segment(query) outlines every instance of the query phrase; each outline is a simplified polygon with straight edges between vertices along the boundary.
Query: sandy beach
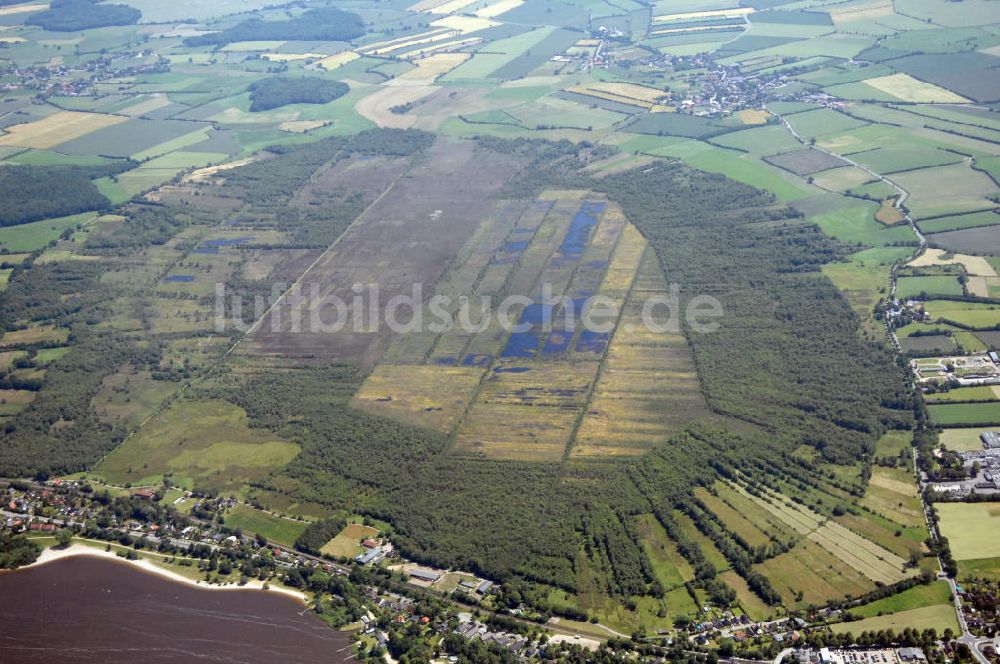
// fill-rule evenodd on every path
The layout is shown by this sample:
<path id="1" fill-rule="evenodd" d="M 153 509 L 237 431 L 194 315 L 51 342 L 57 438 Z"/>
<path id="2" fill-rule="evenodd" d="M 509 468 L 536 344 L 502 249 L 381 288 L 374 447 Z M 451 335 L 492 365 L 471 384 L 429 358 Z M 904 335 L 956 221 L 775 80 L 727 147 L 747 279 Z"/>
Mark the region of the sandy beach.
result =
<path id="1" fill-rule="evenodd" d="M 168 579 L 172 581 L 205 590 L 214 591 L 264 591 L 264 581 L 252 580 L 242 586 L 234 585 L 223 586 L 210 584 L 193 580 L 144 558 L 137 560 L 130 560 L 117 556 L 114 551 L 105 551 L 80 544 L 72 544 L 66 548 L 46 548 L 35 562 L 18 569 L 24 569 L 41 565 L 65 558 L 77 556 L 87 556 L 103 558 L 129 564 L 145 571 Z M 305 604 L 309 599 L 304 593 L 271 583 L 266 592 L 282 594 L 293 598 Z"/>

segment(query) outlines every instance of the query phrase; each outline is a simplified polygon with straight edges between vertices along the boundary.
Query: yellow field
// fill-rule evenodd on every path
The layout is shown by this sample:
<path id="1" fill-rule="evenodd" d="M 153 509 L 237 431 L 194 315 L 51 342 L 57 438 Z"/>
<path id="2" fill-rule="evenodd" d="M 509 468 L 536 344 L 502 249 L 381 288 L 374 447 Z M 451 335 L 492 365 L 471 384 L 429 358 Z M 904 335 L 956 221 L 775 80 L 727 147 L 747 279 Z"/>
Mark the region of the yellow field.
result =
<path id="1" fill-rule="evenodd" d="M 768 493 L 766 498 L 752 496 L 736 485 L 732 485 L 740 493 L 779 518 L 787 525 L 827 551 L 852 569 L 873 581 L 889 585 L 914 574 L 915 570 L 903 570 L 906 560 L 831 520 L 826 520 L 819 514 L 804 506 L 793 503 L 783 496 L 772 492 Z"/>
<path id="2" fill-rule="evenodd" d="M 46 3 L 44 4 L 23 4 L 5 7 L 0 7 L 0 16 L 39 11 L 48 9 L 50 5 Z"/>
<path id="3" fill-rule="evenodd" d="M 872 2 L 862 3 L 847 3 L 842 7 L 832 6 L 829 11 L 830 16 L 836 24 L 848 23 L 857 21 L 866 20 L 892 15 L 894 11 L 893 0 L 873 0 Z"/>
<path id="4" fill-rule="evenodd" d="M 382 42 L 359 49 L 360 52 L 369 55 L 382 55 L 389 52 L 439 41 L 450 39 L 459 35 L 459 31 L 450 29 L 441 31 L 437 30 L 430 31 L 399 40 L 395 40 L 387 42 Z"/>
<path id="5" fill-rule="evenodd" d="M 440 50 L 460 48 L 483 41 L 479 38 L 475 37 L 460 39 L 454 41 L 440 42 L 428 45 L 403 53 L 399 54 L 399 57 L 406 59 L 420 58 Z"/>
<path id="6" fill-rule="evenodd" d="M 617 242 L 598 292 L 616 302 L 623 312 L 620 323 L 610 341 L 590 405 L 581 422 L 571 453 L 572 457 L 595 457 L 624 456 L 639 454 L 661 443 L 694 416 L 706 412 L 687 342 L 682 334 L 661 333 L 650 330 L 642 322 L 642 306 L 651 296 L 664 294 L 667 286 L 654 254 L 648 251 L 646 241 L 634 226 L 628 223 L 618 206 L 611 204 L 606 210 L 592 242 L 598 246 Z"/>
<path id="7" fill-rule="evenodd" d="M 876 220 L 886 225 L 893 225 L 902 222 L 905 218 L 901 210 L 895 205 L 896 199 L 895 197 L 885 199 L 881 202 L 879 210 L 875 214 Z"/>
<path id="8" fill-rule="evenodd" d="M 396 77 L 395 81 L 415 81 L 425 83 L 433 82 L 438 77 L 450 71 L 470 58 L 472 54 L 456 52 L 457 53 L 440 53 L 432 54 L 414 61 L 416 68 Z"/>
<path id="9" fill-rule="evenodd" d="M 898 582 L 909 576 L 916 574 L 918 570 L 903 570 L 906 561 L 878 545 L 856 534 L 833 521 L 829 521 L 809 535 L 809 539 L 818 544 L 849 566 L 873 581 L 887 585 Z"/>
<path id="10" fill-rule="evenodd" d="M 500 24 L 485 17 L 479 17 L 461 16 L 457 15 L 455 16 L 447 16 L 433 21 L 431 25 L 437 27 L 445 28 L 458 31 L 462 34 L 490 28 Z"/>
<path id="11" fill-rule="evenodd" d="M 517 405 L 493 404 L 476 404 L 457 433 L 452 452 L 464 456 L 482 456 L 494 459 L 528 461 L 561 461 L 577 418 L 577 412 L 548 408 L 534 408 Z"/>
<path id="12" fill-rule="evenodd" d="M 407 8 L 408 11 L 417 12 L 425 12 L 432 8 L 436 7 L 449 0 L 422 0 L 412 5 Z"/>
<path id="13" fill-rule="evenodd" d="M 770 113 L 765 110 L 749 109 L 738 111 L 737 116 L 744 125 L 756 125 L 765 124 L 770 116 Z"/>
<path id="14" fill-rule="evenodd" d="M 439 88 L 427 85 L 419 86 L 391 86 L 381 87 L 375 92 L 359 100 L 355 105 L 356 111 L 381 127 L 400 128 L 409 128 L 413 126 L 417 118 L 413 113 L 401 114 L 393 113 L 390 109 L 397 106 L 415 102 L 435 92 Z"/>
<path id="15" fill-rule="evenodd" d="M 241 159 L 224 164 L 202 168 L 191 172 L 183 178 L 182 182 L 194 182 L 206 180 L 219 173 L 246 165 L 257 161 L 257 157 L 250 157 Z"/>
<path id="16" fill-rule="evenodd" d="M 3 37 L 5 36 L 0 36 L 0 44 L 11 44 L 22 43 L 26 41 L 23 37 L 15 36 Z"/>
<path id="17" fill-rule="evenodd" d="M 1000 506 L 988 503 L 943 503 L 935 505 L 940 515 L 940 525 L 942 534 L 948 538 L 955 560 L 973 560 L 1000 556 L 1000 538 L 996 537 L 996 529 L 1000 521 Z"/>
<path id="18" fill-rule="evenodd" d="M 482 376 L 484 369 L 476 367 L 457 367 L 433 365 L 383 365 L 379 366 L 367 379 L 351 403 L 354 408 L 393 418 L 416 425 L 444 432 L 450 431 L 465 410 Z"/>
<path id="19" fill-rule="evenodd" d="M 475 12 L 475 16 L 489 18 L 497 16 L 513 9 L 523 4 L 525 0 L 499 0 Z"/>
<path id="20" fill-rule="evenodd" d="M 359 542 L 377 536 L 379 531 L 375 528 L 359 524 L 352 523 L 345 526 L 343 530 L 321 548 L 319 553 L 337 558 L 352 558 L 365 550 Z"/>
<path id="21" fill-rule="evenodd" d="M 1000 277 L 968 276 L 966 282 L 966 286 L 970 294 L 982 297 L 989 297 L 990 286 L 995 287 L 1000 286 Z"/>
<path id="22" fill-rule="evenodd" d="M 750 500 L 779 519 L 786 525 L 798 533 L 805 535 L 819 527 L 822 521 L 821 517 L 810 511 L 802 511 L 788 504 L 783 496 L 773 493 L 769 493 L 765 496 L 754 496 L 747 492 L 739 485 L 731 482 L 730 487 L 743 497 Z"/>
<path id="23" fill-rule="evenodd" d="M 457 432 L 453 453 L 466 455 L 482 455 L 490 458 L 529 461 L 558 461 L 562 457 L 597 370 L 597 360 L 588 362 L 532 361 L 528 373 L 492 372 L 483 384 L 480 394 Z"/>
<path id="24" fill-rule="evenodd" d="M 270 51 L 279 48 L 284 45 L 287 41 L 279 40 L 258 40 L 256 41 L 245 41 L 229 43 L 220 50 L 223 52 L 257 52 Z"/>
<path id="25" fill-rule="evenodd" d="M 659 15 L 654 17 L 654 22 L 664 22 L 680 20 L 711 18 L 724 18 L 745 16 L 754 12 L 753 8 L 738 8 L 714 10 Z"/>
<path id="26" fill-rule="evenodd" d="M 67 341 L 69 334 L 69 330 L 48 325 L 44 325 L 6 332 L 0 338 L 0 347 L 7 347 L 22 344 L 31 344 L 43 342 L 57 342 L 61 343 Z"/>
<path id="27" fill-rule="evenodd" d="M 819 605 L 843 598 L 847 595 L 858 596 L 873 589 L 875 584 L 814 543 L 804 539 L 789 551 L 755 566 L 754 570 L 764 574 L 781 597 L 784 604 L 789 607 L 804 607 L 810 604 Z"/>
<path id="28" fill-rule="evenodd" d="M 580 94 L 609 100 L 649 109 L 655 105 L 655 100 L 664 96 L 665 93 L 659 90 L 640 85 L 628 83 L 602 82 L 596 82 L 585 85 L 571 86 L 568 91 Z"/>
<path id="29" fill-rule="evenodd" d="M 449 1 L 426 10 L 428 13 L 441 14 L 451 14 L 460 11 L 469 5 L 473 4 L 478 0 L 449 0 Z"/>
<path id="30" fill-rule="evenodd" d="M 629 224 L 623 229 L 621 237 L 606 271 L 604 279 L 600 288 L 600 294 L 614 298 L 623 298 L 630 288 L 647 246 L 646 240 L 633 225 Z M 615 208 L 610 208 L 609 214 L 613 212 Z"/>
<path id="31" fill-rule="evenodd" d="M 933 84 L 921 81 L 903 73 L 899 73 L 865 80 L 864 83 L 878 90 L 894 96 L 903 101 L 917 103 L 970 103 L 968 99 L 950 91 Z"/>
<path id="32" fill-rule="evenodd" d="M 351 51 L 344 51 L 318 61 L 317 65 L 323 69 L 329 71 L 340 67 L 361 57 L 358 53 Z"/>
<path id="33" fill-rule="evenodd" d="M 615 82 L 599 82 L 588 86 L 593 89 L 597 89 L 615 95 L 652 103 L 667 94 L 662 90 L 641 85 L 629 83 Z"/>
<path id="34" fill-rule="evenodd" d="M 970 275 L 989 277 L 994 277 L 998 276 L 993 267 L 984 257 L 960 254 L 949 254 L 942 249 L 928 248 L 923 254 L 911 261 L 906 265 L 916 267 L 955 264 L 962 264 Z"/>
<path id="35" fill-rule="evenodd" d="M 169 105 L 172 103 L 167 94 L 157 93 L 147 99 L 135 104 L 120 111 L 120 114 L 135 117 L 141 116 Z"/>
<path id="36" fill-rule="evenodd" d="M 11 126 L 6 129 L 7 133 L 0 137 L 0 146 L 12 146 L 42 149 L 47 149 L 106 127 L 114 126 L 128 120 L 128 117 L 70 111 L 62 111 L 38 121 Z"/>
<path id="37" fill-rule="evenodd" d="M 7 404 L 23 406 L 32 402 L 37 396 L 39 392 L 28 390 L 4 389 L 0 389 L 0 404 Z"/>

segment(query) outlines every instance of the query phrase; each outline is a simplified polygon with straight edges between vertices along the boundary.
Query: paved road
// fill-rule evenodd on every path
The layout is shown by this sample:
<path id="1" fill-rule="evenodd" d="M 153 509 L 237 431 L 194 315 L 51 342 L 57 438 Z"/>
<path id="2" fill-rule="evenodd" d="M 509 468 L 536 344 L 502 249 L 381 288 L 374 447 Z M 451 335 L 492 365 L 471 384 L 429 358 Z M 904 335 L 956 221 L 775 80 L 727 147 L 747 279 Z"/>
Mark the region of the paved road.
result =
<path id="1" fill-rule="evenodd" d="M 961 600 L 958 594 L 956 581 L 942 573 L 937 577 L 948 582 L 953 597 L 962 635 L 955 640 L 968 646 L 977 660 L 982 664 L 990 664 L 988 659 L 982 653 L 979 649 L 979 646 L 990 641 L 990 639 L 975 636 L 969 631 L 963 611 L 961 609 Z"/>
<path id="2" fill-rule="evenodd" d="M 910 260 L 916 257 L 926 249 L 926 239 L 904 207 L 906 201 L 909 196 L 909 192 L 887 177 L 847 157 L 835 153 L 820 146 L 805 141 L 796 131 L 784 116 L 771 112 L 778 117 L 785 127 L 797 141 L 806 146 L 842 160 L 864 171 L 873 177 L 893 188 L 898 193 L 894 205 L 902 214 L 904 220 L 911 228 L 918 240 L 919 245 Z M 889 326 L 888 321 L 884 321 L 885 328 L 889 339 L 896 351 L 900 353 L 900 345 L 894 330 Z M 889 283 L 889 297 L 894 299 L 896 291 L 896 281 L 897 263 L 892 266 Z"/>

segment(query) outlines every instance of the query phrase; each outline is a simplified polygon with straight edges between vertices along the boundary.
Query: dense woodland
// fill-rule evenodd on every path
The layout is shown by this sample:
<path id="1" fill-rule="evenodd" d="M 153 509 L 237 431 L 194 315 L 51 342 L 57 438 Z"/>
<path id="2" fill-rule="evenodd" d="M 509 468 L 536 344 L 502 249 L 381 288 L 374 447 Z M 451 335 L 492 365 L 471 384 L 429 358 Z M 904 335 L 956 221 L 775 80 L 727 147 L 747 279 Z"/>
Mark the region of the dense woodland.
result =
<path id="1" fill-rule="evenodd" d="M 107 198 L 99 192 L 92 179 L 120 172 L 130 165 L 113 164 L 107 167 L 90 168 L 58 166 L 35 166 L 23 165 L 0 168 L 0 226 L 8 226 L 84 212 L 107 209 L 110 204 Z"/>
<path id="2" fill-rule="evenodd" d="M 301 77 L 297 78 L 281 77 L 274 77 L 261 80 L 250 86 L 251 96 L 250 112 L 257 112 L 269 110 L 289 104 L 326 104 L 344 95 L 351 89 L 344 82 L 316 77 Z"/>
<path id="3" fill-rule="evenodd" d="M 52 0 L 48 9 L 31 15 L 25 22 L 51 31 L 70 32 L 110 26 L 130 25 L 138 22 L 142 14 L 138 9 L 122 4 L 103 3 L 98 0 Z"/>
<path id="4" fill-rule="evenodd" d="M 0 532 L 0 569 L 11 569 L 32 563 L 37 559 L 41 552 L 39 545 L 29 540 L 24 535 L 16 536 L 8 531 Z"/>
<path id="5" fill-rule="evenodd" d="M 297 17 L 282 21 L 266 21 L 256 18 L 246 20 L 221 31 L 187 38 L 184 43 L 189 46 L 222 46 L 229 43 L 244 41 L 273 40 L 342 41 L 349 41 L 364 34 L 364 24 L 361 18 L 354 13 L 331 8 L 315 8 L 307 11 Z"/>
<path id="6" fill-rule="evenodd" d="M 322 547 L 339 533 L 346 525 L 346 520 L 335 518 L 330 518 L 312 522 L 297 539 L 295 543 L 296 548 L 318 556 Z"/>

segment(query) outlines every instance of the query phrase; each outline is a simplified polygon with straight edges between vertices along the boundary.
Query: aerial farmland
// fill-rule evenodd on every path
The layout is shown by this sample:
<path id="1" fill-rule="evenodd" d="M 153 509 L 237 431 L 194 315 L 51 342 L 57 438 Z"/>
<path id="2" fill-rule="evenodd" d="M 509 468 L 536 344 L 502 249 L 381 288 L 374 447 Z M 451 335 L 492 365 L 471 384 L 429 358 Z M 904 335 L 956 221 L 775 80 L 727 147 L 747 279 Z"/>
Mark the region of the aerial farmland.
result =
<path id="1" fill-rule="evenodd" d="M 344 564 L 377 548 L 376 566 L 440 570 L 441 578 L 489 580 L 518 592 L 512 615 L 560 621 L 597 640 L 628 634 L 659 648 L 679 633 L 697 646 L 771 660 L 781 640 L 738 638 L 732 625 L 799 618 L 832 635 L 847 631 L 838 611 L 879 628 L 960 628 L 938 573 L 998 580 L 1000 554 L 974 526 L 998 518 L 988 507 L 927 493 L 928 485 L 958 481 L 964 454 L 988 454 L 978 436 L 1000 426 L 1000 13 L 990 0 L 803 1 L 761 0 L 428 0 L 174 3 L 128 0 L 121 3 L 0 3 L 0 423 L 0 477 L 92 481 L 119 490 L 144 487 L 233 498 L 233 527 L 291 547 L 314 524 L 339 523 L 309 554 Z"/>

